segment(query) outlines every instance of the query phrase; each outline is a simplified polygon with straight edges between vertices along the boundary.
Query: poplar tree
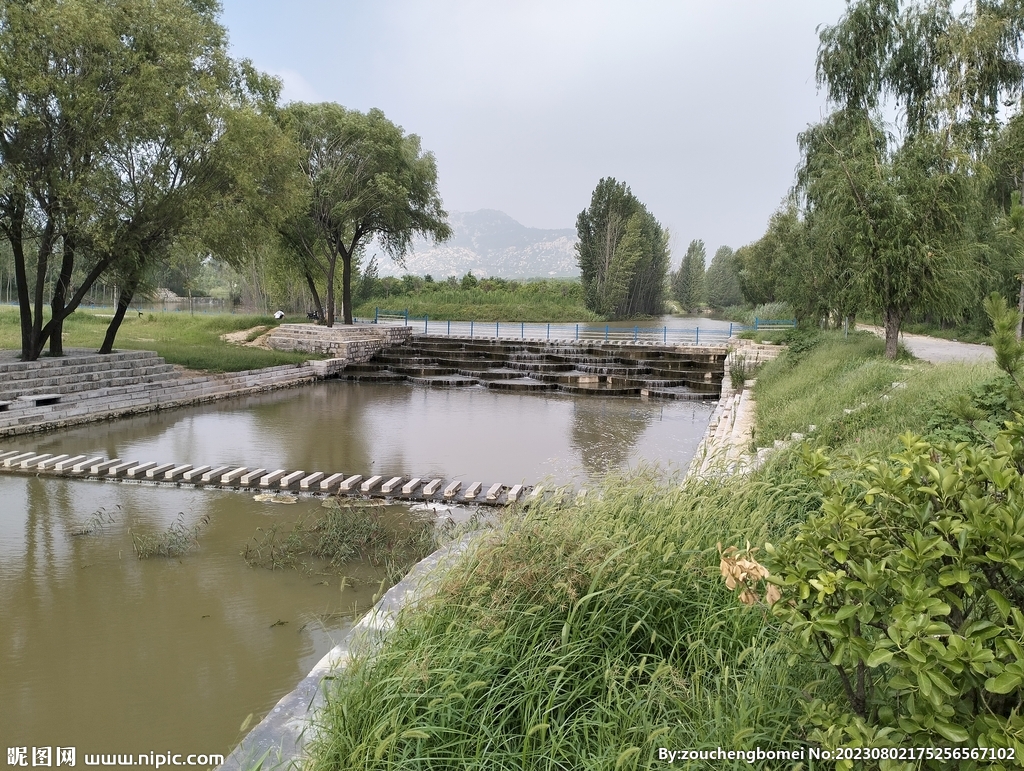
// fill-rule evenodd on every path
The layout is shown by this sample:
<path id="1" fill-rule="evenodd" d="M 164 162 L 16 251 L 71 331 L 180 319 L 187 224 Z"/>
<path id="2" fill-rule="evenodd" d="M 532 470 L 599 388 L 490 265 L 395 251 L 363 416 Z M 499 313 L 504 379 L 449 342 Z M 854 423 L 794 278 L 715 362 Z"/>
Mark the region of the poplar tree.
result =
<path id="1" fill-rule="evenodd" d="M 707 303 L 705 280 L 706 248 L 703 241 L 698 239 L 690 242 L 679 269 L 673 274 L 671 283 L 672 287 L 673 297 L 685 311 L 690 312 L 695 311 Z"/>
<path id="2" fill-rule="evenodd" d="M 592 195 L 591 205 L 577 217 L 578 242 L 576 247 L 586 307 L 600 315 L 616 318 L 660 314 L 663 310 L 669 259 L 668 234 L 646 208 L 632 193 L 627 185 L 612 178 L 601 179 Z"/>

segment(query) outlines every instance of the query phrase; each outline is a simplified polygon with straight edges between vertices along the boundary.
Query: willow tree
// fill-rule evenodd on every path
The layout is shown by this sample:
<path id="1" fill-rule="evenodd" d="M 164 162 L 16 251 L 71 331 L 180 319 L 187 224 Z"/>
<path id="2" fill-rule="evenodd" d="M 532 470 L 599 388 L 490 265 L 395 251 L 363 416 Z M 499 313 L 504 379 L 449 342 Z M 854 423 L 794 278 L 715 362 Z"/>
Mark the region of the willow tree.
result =
<path id="1" fill-rule="evenodd" d="M 593 192 L 590 208 L 581 212 L 577 219 L 578 243 L 576 247 L 586 306 L 600 315 L 621 318 L 640 315 L 654 315 L 662 312 L 669 265 L 668 234 L 646 208 L 631 192 L 628 186 L 611 178 L 603 178 Z"/>
<path id="2" fill-rule="evenodd" d="M 342 303 L 344 323 L 352 324 L 352 274 L 354 257 L 371 241 L 402 265 L 416 234 L 443 241 L 452 235 L 437 188 L 437 170 L 433 153 L 421 151 L 419 136 L 407 134 L 376 108 L 364 114 L 332 103 L 310 104 L 297 103 L 286 108 L 285 119 L 302 150 L 299 164 L 307 185 L 307 206 L 280 228 L 284 243 L 291 249 L 316 298 L 316 286 L 324 287 L 326 324 L 334 325 L 336 272 L 340 261 L 342 272 Z"/>
<path id="3" fill-rule="evenodd" d="M 203 6 L 184 0 L 112 0 L 102 3 L 74 0 L 50 4 L 14 0 L 0 4 L 0 227 L 12 247 L 18 288 L 23 359 L 36 359 L 49 340 L 51 354 L 62 353 L 62 323 L 99 279 L 120 262 L 127 262 L 160 248 L 188 217 L 190 210 L 210 192 L 208 170 L 202 162 L 203 149 L 218 132 L 218 85 L 227 83 L 231 72 L 223 29 L 216 22 L 214 5 Z"/>
<path id="4" fill-rule="evenodd" d="M 943 0 L 902 5 L 896 0 L 855 0 L 837 24 L 822 30 L 817 66 L 819 84 L 825 86 L 835 110 L 826 120 L 801 135 L 802 163 L 797 184 L 817 233 L 839 248 L 833 253 L 851 262 L 844 274 L 857 276 L 859 299 L 884 317 L 887 356 L 895 357 L 900 329 L 912 310 L 924 308 L 956 317 L 968 299 L 976 272 L 971 261 L 972 224 L 979 199 L 979 163 L 985 146 L 996 135 L 1002 100 L 1020 95 L 1023 71 L 1018 58 L 1022 20 L 1014 2 L 984 2 L 958 14 Z M 882 119 L 886 105 L 895 106 L 896 125 L 887 125 Z"/>

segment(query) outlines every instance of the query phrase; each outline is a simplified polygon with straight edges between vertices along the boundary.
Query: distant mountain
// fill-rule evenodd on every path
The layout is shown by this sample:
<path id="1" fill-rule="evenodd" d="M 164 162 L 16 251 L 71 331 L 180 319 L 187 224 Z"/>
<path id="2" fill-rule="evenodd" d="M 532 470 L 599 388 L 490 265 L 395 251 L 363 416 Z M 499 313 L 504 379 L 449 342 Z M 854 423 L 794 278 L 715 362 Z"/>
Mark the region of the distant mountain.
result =
<path id="1" fill-rule="evenodd" d="M 577 240 L 575 229 L 543 229 L 526 227 L 503 212 L 486 209 L 468 213 L 451 212 L 448 218 L 454 235 L 448 242 L 437 245 L 423 239 L 415 239 L 414 250 L 407 257 L 405 271 L 384 255 L 378 257 L 379 275 L 400 275 L 407 272 L 419 275 L 430 274 L 436 279 L 443 279 L 451 275 L 462 276 L 471 270 L 478 277 L 528 278 L 535 277 L 574 277 L 579 275 L 575 247 Z"/>

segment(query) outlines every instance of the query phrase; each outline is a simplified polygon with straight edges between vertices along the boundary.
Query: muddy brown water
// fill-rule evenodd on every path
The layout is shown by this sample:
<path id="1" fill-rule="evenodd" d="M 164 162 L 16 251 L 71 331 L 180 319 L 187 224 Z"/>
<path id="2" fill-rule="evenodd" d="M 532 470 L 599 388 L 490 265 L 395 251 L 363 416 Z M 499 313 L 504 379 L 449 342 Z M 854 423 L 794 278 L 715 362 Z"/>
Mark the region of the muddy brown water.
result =
<path id="1" fill-rule="evenodd" d="M 0 475 L 0 743 L 5 747 L 77 747 L 81 766 L 83 753 L 227 753 L 241 737 L 245 720 L 253 725 L 344 635 L 358 611 L 369 606 L 379 589 L 380 571 L 358 563 L 344 568 L 350 579 L 342 592 L 338 574 L 250 568 L 239 554 L 258 529 L 316 514 L 321 501 L 306 498 L 291 506 L 257 502 L 247 493 Z M 481 388 L 438 390 L 404 384 L 376 385 L 333 382 L 1 442 L 0 447 L 73 454 L 92 453 L 133 460 L 423 476 L 509 484 L 548 481 L 591 487 L 610 471 L 649 462 L 684 469 L 707 425 L 711 405 L 542 394 L 495 393 Z M 130 533 L 158 534 L 179 518 L 188 527 L 203 523 L 197 551 L 178 558 L 136 559 Z"/>

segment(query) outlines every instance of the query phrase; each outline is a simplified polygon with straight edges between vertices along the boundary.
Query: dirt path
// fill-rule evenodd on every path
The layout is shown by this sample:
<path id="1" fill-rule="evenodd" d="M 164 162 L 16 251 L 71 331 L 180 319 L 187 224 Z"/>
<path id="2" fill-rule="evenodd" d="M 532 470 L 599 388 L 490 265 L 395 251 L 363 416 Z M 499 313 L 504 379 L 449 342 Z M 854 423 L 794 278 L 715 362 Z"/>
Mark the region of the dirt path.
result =
<path id="1" fill-rule="evenodd" d="M 901 333 L 900 340 L 915 357 L 934 363 L 959 361 L 972 363 L 994 361 L 994 351 L 990 346 L 958 342 L 924 335 Z M 881 327 L 859 324 L 857 328 L 874 333 L 884 339 L 884 331 Z"/>

